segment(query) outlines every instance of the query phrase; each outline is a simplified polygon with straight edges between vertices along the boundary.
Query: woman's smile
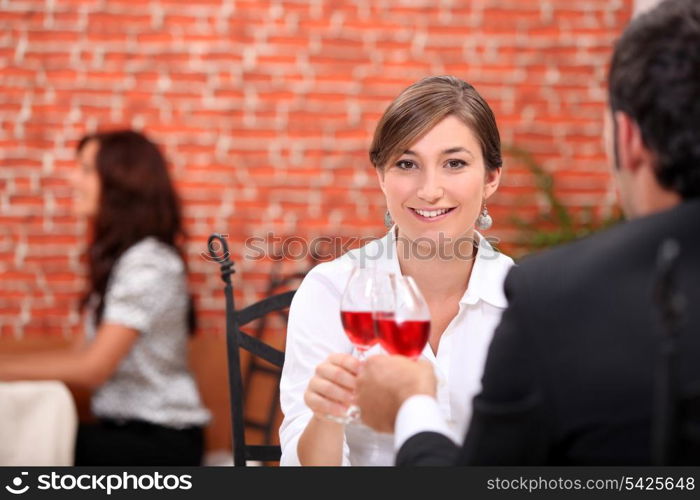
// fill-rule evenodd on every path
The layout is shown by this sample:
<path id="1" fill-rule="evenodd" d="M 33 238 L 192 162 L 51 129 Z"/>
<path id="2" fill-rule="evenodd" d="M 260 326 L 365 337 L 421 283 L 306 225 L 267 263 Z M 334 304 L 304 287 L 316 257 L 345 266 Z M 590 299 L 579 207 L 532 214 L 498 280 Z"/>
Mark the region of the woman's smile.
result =
<path id="1" fill-rule="evenodd" d="M 457 207 L 429 208 L 418 208 L 408 207 L 408 210 L 419 220 L 429 223 L 437 222 L 448 217 Z"/>

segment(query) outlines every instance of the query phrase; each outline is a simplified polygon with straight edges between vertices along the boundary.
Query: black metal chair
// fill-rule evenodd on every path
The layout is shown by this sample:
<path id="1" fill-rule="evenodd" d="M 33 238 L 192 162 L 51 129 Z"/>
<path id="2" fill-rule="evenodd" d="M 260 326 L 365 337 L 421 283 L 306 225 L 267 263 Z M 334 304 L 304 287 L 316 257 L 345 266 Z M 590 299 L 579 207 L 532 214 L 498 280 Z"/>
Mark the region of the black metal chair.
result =
<path id="1" fill-rule="evenodd" d="M 272 366 L 265 360 L 257 356 L 252 356 L 245 366 L 243 378 L 243 395 L 249 395 L 254 389 L 254 385 L 259 377 L 266 377 L 274 381 L 274 389 L 265 405 L 266 410 L 262 416 L 255 416 L 244 414 L 244 424 L 246 429 L 251 429 L 262 433 L 264 444 L 269 445 L 273 442 L 273 436 L 276 435 L 280 403 L 279 381 L 281 373 L 278 367 Z M 265 292 L 265 297 L 270 297 L 297 287 L 306 274 L 306 272 L 295 273 L 290 275 L 283 275 L 280 271 L 282 260 L 274 260 L 267 288 Z M 288 320 L 288 312 L 286 308 L 271 311 L 260 318 L 253 334 L 254 338 L 263 339 L 268 329 L 268 320 L 274 316 L 282 320 L 285 328 Z"/>
<path id="2" fill-rule="evenodd" d="M 265 432 L 266 442 L 269 443 L 276 408 L 276 404 L 272 406 L 268 414 L 267 422 L 257 422 L 245 419 L 245 392 L 239 348 L 242 348 L 251 353 L 253 358 L 248 366 L 246 386 L 249 382 L 253 371 L 263 371 L 279 378 L 284 361 L 284 353 L 269 345 L 259 338 L 264 326 L 258 325 L 257 336 L 243 332 L 240 328 L 270 313 L 284 311 L 289 307 L 295 292 L 294 290 L 273 295 L 240 310 L 235 309 L 231 276 L 235 272 L 226 240 L 220 234 L 212 234 L 208 241 L 208 251 L 211 258 L 221 265 L 221 277 L 225 284 L 227 354 L 232 427 L 233 455 L 235 466 L 246 466 L 248 460 L 263 461 L 280 461 L 281 449 L 276 445 L 246 445 L 245 429 L 247 424 Z M 254 363 L 255 358 L 261 358 L 270 364 Z M 216 241 L 221 252 L 217 254 Z"/>

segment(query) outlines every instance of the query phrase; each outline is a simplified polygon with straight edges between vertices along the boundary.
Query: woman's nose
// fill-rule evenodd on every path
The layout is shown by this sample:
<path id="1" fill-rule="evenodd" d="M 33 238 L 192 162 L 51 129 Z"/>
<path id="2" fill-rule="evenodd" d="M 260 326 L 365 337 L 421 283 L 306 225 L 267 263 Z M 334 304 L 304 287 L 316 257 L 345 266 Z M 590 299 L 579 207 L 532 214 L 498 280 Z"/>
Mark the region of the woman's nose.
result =
<path id="1" fill-rule="evenodd" d="M 422 185 L 419 189 L 417 194 L 419 198 L 429 203 L 434 203 L 444 196 L 444 191 L 438 178 L 435 174 L 430 174 L 430 173 L 424 176 Z"/>

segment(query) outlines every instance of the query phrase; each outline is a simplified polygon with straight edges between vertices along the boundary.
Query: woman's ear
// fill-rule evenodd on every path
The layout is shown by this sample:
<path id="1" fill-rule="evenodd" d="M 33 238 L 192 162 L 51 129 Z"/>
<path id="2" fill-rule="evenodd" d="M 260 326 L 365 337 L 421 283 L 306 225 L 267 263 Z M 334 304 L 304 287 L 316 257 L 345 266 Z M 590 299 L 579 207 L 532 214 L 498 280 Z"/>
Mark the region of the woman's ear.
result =
<path id="1" fill-rule="evenodd" d="M 497 189 L 499 185 L 500 181 L 502 168 L 501 167 L 494 169 L 486 169 L 485 179 L 484 194 L 484 199 L 489 198 Z"/>
<path id="2" fill-rule="evenodd" d="M 380 187 L 380 188 L 385 196 L 386 196 L 385 184 L 384 179 L 385 176 L 384 171 L 382 168 L 375 168 L 379 183 Z"/>

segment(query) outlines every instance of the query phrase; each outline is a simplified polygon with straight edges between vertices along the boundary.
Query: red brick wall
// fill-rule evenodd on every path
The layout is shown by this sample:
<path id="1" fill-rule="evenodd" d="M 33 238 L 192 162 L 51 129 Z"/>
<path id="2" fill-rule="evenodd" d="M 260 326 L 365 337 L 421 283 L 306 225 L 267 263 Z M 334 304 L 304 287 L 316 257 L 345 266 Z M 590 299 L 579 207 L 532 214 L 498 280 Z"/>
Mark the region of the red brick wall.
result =
<path id="1" fill-rule="evenodd" d="M 600 139 L 605 74 L 612 43 L 630 16 L 632 0 L 422 0 L 408 1 L 336 0 L 195 0 L 0 0 L 0 336 L 69 335 L 80 327 L 74 306 L 85 277 L 79 259 L 85 240 L 85 223 L 71 216 L 71 191 L 66 177 L 74 166 L 74 145 L 83 132 L 118 126 L 142 128 L 164 147 L 185 204 L 189 234 L 188 255 L 204 331 L 221 331 L 223 303 L 216 266 L 199 257 L 212 230 L 228 233 L 239 272 L 236 277 L 241 304 L 259 297 L 271 265 L 242 260 L 244 238 L 266 234 L 367 236 L 381 234 L 384 203 L 366 154 L 370 135 L 385 106 L 402 88 L 425 75 L 450 73 L 471 81 L 495 109 L 504 143 L 527 149 L 556 176 L 560 192 L 569 206 L 609 206 L 607 169 Z M 509 214 L 531 217 L 547 208 L 533 192 L 533 179 L 517 161 L 506 159 L 504 183 L 490 207 L 496 222 L 490 234 L 512 243 L 518 238 Z"/>

